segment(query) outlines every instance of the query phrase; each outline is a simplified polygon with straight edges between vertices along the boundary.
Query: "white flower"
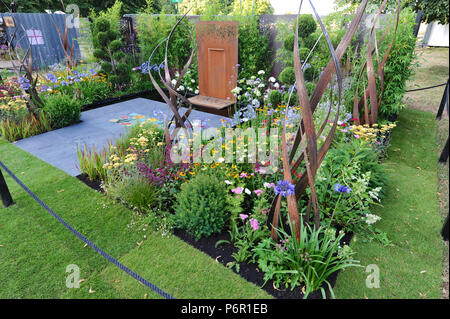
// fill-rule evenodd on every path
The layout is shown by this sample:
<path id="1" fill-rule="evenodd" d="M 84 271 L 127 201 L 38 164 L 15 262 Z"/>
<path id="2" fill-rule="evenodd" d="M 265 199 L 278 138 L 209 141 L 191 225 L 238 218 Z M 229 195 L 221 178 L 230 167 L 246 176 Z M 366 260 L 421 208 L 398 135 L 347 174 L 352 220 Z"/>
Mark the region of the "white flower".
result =
<path id="1" fill-rule="evenodd" d="M 228 185 L 234 184 L 230 181 L 228 180 L 227 180 L 223 181 Z"/>
<path id="2" fill-rule="evenodd" d="M 270 80 L 268 81 L 274 83 L 276 80 L 274 77 L 271 77 L 267 80 Z"/>
<path id="3" fill-rule="evenodd" d="M 195 80 L 193 79 L 191 79 L 191 83 L 195 83 Z"/>
<path id="4" fill-rule="evenodd" d="M 235 88 L 231 91 L 233 94 L 239 94 L 240 93 L 242 89 L 239 87 L 237 87 Z"/>
<path id="5" fill-rule="evenodd" d="M 178 91 L 184 91 L 185 89 L 183 85 L 180 85 L 177 90 Z"/>
<path id="6" fill-rule="evenodd" d="M 197 88 L 195 91 L 195 94 L 199 94 L 199 90 Z"/>
<path id="7" fill-rule="evenodd" d="M 272 187 L 271 183 L 266 182 L 262 185 L 266 188 L 271 188 Z"/>
<path id="8" fill-rule="evenodd" d="M 251 195 L 251 191 L 247 188 L 245 188 L 245 193 L 249 195 Z"/>
<path id="9" fill-rule="evenodd" d="M 259 72 L 258 70 L 258 75 L 264 75 L 265 73 L 265 71 L 261 70 Z"/>
<path id="10" fill-rule="evenodd" d="M 366 214 L 365 218 L 365 222 L 370 225 L 375 223 L 376 222 L 382 218 L 378 216 L 373 214 Z"/>
<path id="11" fill-rule="evenodd" d="M 263 88 L 264 86 L 264 84 L 262 83 L 258 85 L 258 88 Z"/>
<path id="12" fill-rule="evenodd" d="M 277 81 L 274 85 L 274 86 L 277 90 L 280 86 L 278 82 Z"/>
<path id="13" fill-rule="evenodd" d="M 177 81 L 178 80 L 174 79 L 171 81 L 173 86 L 175 86 L 177 82 Z"/>
<path id="14" fill-rule="evenodd" d="M 218 160 L 219 163 L 223 163 L 225 159 L 222 157 L 221 156 Z"/>

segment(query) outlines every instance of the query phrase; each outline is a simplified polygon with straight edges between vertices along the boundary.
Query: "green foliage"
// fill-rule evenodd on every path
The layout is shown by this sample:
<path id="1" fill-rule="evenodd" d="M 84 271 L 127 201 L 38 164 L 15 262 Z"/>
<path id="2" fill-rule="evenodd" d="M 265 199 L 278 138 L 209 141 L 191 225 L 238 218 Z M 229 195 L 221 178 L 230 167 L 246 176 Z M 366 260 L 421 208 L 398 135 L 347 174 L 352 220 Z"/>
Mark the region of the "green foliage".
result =
<path id="1" fill-rule="evenodd" d="M 206 173 L 199 173 L 191 180 L 181 186 L 181 191 L 176 195 L 177 201 L 175 211 L 176 212 L 175 219 L 177 226 L 184 229 L 198 240 L 202 237 L 206 237 L 212 234 L 221 232 L 229 218 L 226 210 L 227 206 L 227 190 L 224 183 L 214 176 Z"/>
<path id="2" fill-rule="evenodd" d="M 115 4 L 116 8 L 111 8 L 111 12 L 101 13 L 98 17 L 94 16 L 93 31 L 93 42 L 95 49 L 93 53 L 96 58 L 100 60 L 102 68 L 101 71 L 108 76 L 109 81 L 111 82 L 116 90 L 122 89 L 130 83 L 131 79 L 131 67 L 126 64 L 125 55 L 123 51 L 123 43 L 116 28 L 117 16 L 120 11 L 121 5 L 119 1 Z"/>
<path id="3" fill-rule="evenodd" d="M 163 14 L 158 16 L 153 16 L 146 14 L 140 14 L 136 19 L 141 56 L 141 60 L 147 61 L 157 45 L 168 36 L 172 28 L 177 21 L 177 17 Z M 168 64 L 171 70 L 178 70 L 182 69 L 187 61 L 191 52 L 191 48 L 197 44 L 191 42 L 191 38 L 189 33 L 194 33 L 194 25 L 185 19 L 184 19 L 174 32 L 171 39 L 168 50 Z M 165 49 L 165 45 L 161 45 L 153 56 L 151 63 L 159 65 L 164 61 Z"/>
<path id="4" fill-rule="evenodd" d="M 316 87 L 316 84 L 312 82 L 307 82 L 306 84 L 306 88 L 309 96 L 311 96 L 313 93 Z"/>
<path id="5" fill-rule="evenodd" d="M 303 47 L 299 48 L 299 56 L 301 61 L 307 60 L 306 59 L 308 56 L 310 52 L 310 51 L 311 50 L 306 47 Z"/>
<path id="6" fill-rule="evenodd" d="M 50 120 L 46 114 L 40 111 L 39 114 L 35 115 L 31 113 L 18 119 L 9 119 L 11 118 L 3 119 L 0 118 L 0 135 L 10 142 L 14 142 L 21 139 L 40 134 L 47 132 L 51 130 Z"/>
<path id="7" fill-rule="evenodd" d="M 293 289 L 297 286 L 304 284 L 305 288 L 304 298 L 306 299 L 310 293 L 319 290 L 321 291 L 323 298 L 326 298 L 326 289 L 323 285 L 325 284 L 334 298 L 334 294 L 331 285 L 327 280 L 331 273 L 345 268 L 358 266 L 359 262 L 352 259 L 353 252 L 349 246 L 345 245 L 341 248 L 340 243 L 345 234 L 342 232 L 336 235 L 336 231 L 332 228 L 326 229 L 322 227 L 315 229 L 301 223 L 301 236 L 299 240 L 294 236 L 288 235 L 294 233 L 292 225 L 289 221 L 290 233 L 282 229 L 277 229 L 277 233 L 280 239 L 277 243 L 270 237 L 263 239 L 254 250 L 258 266 L 264 273 L 264 277 L 265 283 L 272 278 L 276 287 L 289 287 Z"/>
<path id="8" fill-rule="evenodd" d="M 414 51 L 415 47 L 416 39 L 413 34 L 414 20 L 414 15 L 410 9 L 403 9 L 400 15 L 399 25 L 395 42 L 389 55 L 384 68 L 384 89 L 379 110 L 379 119 L 389 119 L 390 117 L 398 115 L 403 107 L 402 99 L 406 89 L 406 82 L 413 74 L 413 68 L 416 55 Z M 354 96 L 356 89 L 358 76 L 367 59 L 366 56 L 366 50 L 361 50 L 359 59 L 355 59 L 352 72 L 353 78 L 351 88 L 344 93 L 344 100 L 348 110 L 352 112 L 353 106 Z M 384 57 L 393 36 L 393 32 L 389 32 L 382 44 L 378 49 L 380 58 Z M 365 75 L 360 82 L 358 89 L 360 99 L 362 97 L 364 84 L 367 89 L 367 78 Z M 375 53 L 373 58 L 375 70 L 377 70 L 378 66 Z M 377 81 L 377 91 L 380 95 L 381 89 L 379 81 Z M 377 39 L 381 38 L 381 33 L 385 30 L 380 30 Z M 386 24 L 385 28 L 389 27 Z M 391 23 L 395 22 L 391 20 Z"/>
<path id="9" fill-rule="evenodd" d="M 304 78 L 305 80 L 310 82 L 314 81 L 318 74 L 317 75 L 316 69 L 311 63 L 309 67 L 305 67 L 303 71 Z"/>
<path id="10" fill-rule="evenodd" d="M 305 39 L 306 38 L 316 31 L 317 25 L 312 15 L 313 14 L 301 14 L 298 21 L 298 30 L 299 38 Z"/>
<path id="11" fill-rule="evenodd" d="M 396 40 L 384 68 L 384 75 L 385 87 L 379 111 L 385 118 L 398 114 L 403 107 L 402 101 L 406 88 L 406 82 L 414 73 L 414 60 L 416 59 L 415 48 L 416 39 L 413 34 L 414 22 L 414 14 L 409 10 L 403 10 L 401 14 Z M 390 41 L 392 35 L 387 37 L 386 41 Z"/>
<path id="12" fill-rule="evenodd" d="M 179 5 L 179 12 L 184 15 L 190 8 L 189 14 L 194 15 L 204 15 L 208 16 L 215 15 L 225 15 L 229 13 L 231 9 L 230 6 L 233 0 L 183 0 Z"/>
<path id="13" fill-rule="evenodd" d="M 239 78 L 249 78 L 260 70 L 262 70 L 268 73 L 272 67 L 271 60 L 271 51 L 267 31 L 261 31 L 259 25 L 257 17 L 247 16 L 245 17 L 233 17 L 233 19 L 237 19 L 239 22 L 238 49 L 239 64 L 241 65 L 239 72 Z"/>
<path id="14" fill-rule="evenodd" d="M 370 240 L 379 237 L 372 225 L 380 218 L 371 213 L 372 206 L 379 203 L 384 194 L 384 187 L 387 181 L 383 166 L 378 163 L 378 153 L 374 151 L 368 142 L 360 139 L 350 139 L 350 141 L 339 143 L 329 150 L 326 157 L 318 171 L 315 185 L 318 196 L 318 200 L 321 211 L 324 215 L 323 224 L 337 226 L 347 231 L 358 232 L 365 238 Z M 336 184 L 351 188 L 348 192 L 341 192 L 336 189 Z"/>
<path id="15" fill-rule="evenodd" d="M 44 98 L 44 106 L 43 110 L 50 118 L 52 128 L 60 128 L 68 126 L 76 123 L 80 120 L 81 114 L 81 105 L 80 100 L 72 96 L 64 94 L 58 93 L 49 95 Z"/>
<path id="16" fill-rule="evenodd" d="M 292 85 L 296 82 L 294 67 L 287 67 L 280 73 L 279 78 L 280 82 L 281 82 L 286 85 Z"/>
<path id="17" fill-rule="evenodd" d="M 118 200 L 127 206 L 131 207 L 135 211 L 142 214 L 150 212 L 158 199 L 158 193 L 159 191 L 157 187 L 145 180 L 136 169 L 133 169 L 123 173 L 118 177 L 113 179 L 109 179 L 107 183 L 104 186 L 106 194 L 112 198 Z"/>
<path id="18" fill-rule="evenodd" d="M 62 1 L 48 0 L 37 0 L 17 1 L 18 7 L 18 12 L 29 13 L 41 13 L 48 8 L 52 11 L 63 11 Z M 88 16 L 92 11 L 97 12 L 109 9 L 109 8 L 113 7 L 116 2 L 115 0 L 89 1 L 83 0 L 71 0 L 70 3 L 77 5 L 80 11 L 80 15 L 84 17 Z M 124 1 L 122 4 L 123 11 L 127 13 L 137 13 L 145 5 L 146 1 L 144 0 L 135 0 L 133 1 Z M 0 12 L 7 12 L 9 11 L 5 4 L 9 5 L 10 1 L 0 1 Z M 67 6 L 69 2 L 64 1 L 64 5 Z"/>
<path id="19" fill-rule="evenodd" d="M 289 104 L 290 106 L 294 106 L 299 105 L 299 100 L 296 91 L 293 91 L 291 95 L 289 92 L 284 93 L 283 98 L 283 103 L 287 105 L 289 101 Z"/>
<path id="20" fill-rule="evenodd" d="M 232 15 L 253 15 L 274 14 L 274 9 L 271 4 L 269 0 L 234 0 L 232 7 Z"/>
<path id="21" fill-rule="evenodd" d="M 277 90 L 271 90 L 269 94 L 268 99 L 269 104 L 273 107 L 276 107 L 281 104 L 283 97 L 281 92 Z"/>

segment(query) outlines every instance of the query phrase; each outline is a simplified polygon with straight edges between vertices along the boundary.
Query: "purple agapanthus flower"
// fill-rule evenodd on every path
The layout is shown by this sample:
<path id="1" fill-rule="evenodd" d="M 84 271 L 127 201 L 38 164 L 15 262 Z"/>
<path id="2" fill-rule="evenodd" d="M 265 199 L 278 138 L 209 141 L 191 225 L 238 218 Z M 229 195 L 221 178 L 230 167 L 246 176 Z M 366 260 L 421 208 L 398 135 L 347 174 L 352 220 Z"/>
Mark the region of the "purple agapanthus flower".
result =
<path id="1" fill-rule="evenodd" d="M 294 195 L 295 193 L 295 186 L 287 181 L 283 181 L 278 181 L 277 184 L 274 189 L 276 195 L 280 194 L 281 196 L 286 197 L 289 195 Z"/>
<path id="2" fill-rule="evenodd" d="M 347 194 L 351 192 L 353 190 L 350 187 L 336 183 L 333 188 L 336 192 L 341 193 L 347 193 Z"/>

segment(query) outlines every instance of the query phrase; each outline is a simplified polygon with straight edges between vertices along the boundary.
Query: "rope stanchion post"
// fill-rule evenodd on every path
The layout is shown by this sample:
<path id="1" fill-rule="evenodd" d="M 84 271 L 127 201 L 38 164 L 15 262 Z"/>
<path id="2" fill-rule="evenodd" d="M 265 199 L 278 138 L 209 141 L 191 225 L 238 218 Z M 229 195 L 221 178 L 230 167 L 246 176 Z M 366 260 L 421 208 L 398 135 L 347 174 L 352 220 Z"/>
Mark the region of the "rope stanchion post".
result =
<path id="1" fill-rule="evenodd" d="M 443 97 L 442 97 L 438 112 L 435 118 L 440 120 L 442 117 L 445 106 L 447 106 L 447 110 L 448 110 L 449 96 L 449 80 L 448 78 L 447 83 L 444 92 Z"/>
<path id="2" fill-rule="evenodd" d="M 449 142 L 450 136 L 447 140 L 446 144 L 440 156 L 439 161 L 441 163 L 446 163 L 449 157 Z"/>
<path id="3" fill-rule="evenodd" d="M 8 207 L 14 204 L 13 200 L 10 193 L 1 169 L 0 170 L 0 196 L 2 200 L 4 207 Z"/>

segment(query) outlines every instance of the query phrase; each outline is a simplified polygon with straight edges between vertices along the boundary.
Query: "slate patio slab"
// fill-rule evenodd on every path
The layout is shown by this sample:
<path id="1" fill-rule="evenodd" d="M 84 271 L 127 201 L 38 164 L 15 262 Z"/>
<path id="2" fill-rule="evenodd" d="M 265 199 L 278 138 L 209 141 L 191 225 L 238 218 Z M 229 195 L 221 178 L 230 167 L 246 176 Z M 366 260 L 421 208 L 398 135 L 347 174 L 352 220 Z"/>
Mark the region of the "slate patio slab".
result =
<path id="1" fill-rule="evenodd" d="M 19 148 L 30 153 L 44 161 L 64 171 L 70 175 L 76 176 L 81 173 L 77 165 L 77 148 L 86 144 L 90 149 L 94 146 L 96 150 L 100 150 L 107 145 L 107 141 L 114 141 L 120 136 L 126 132 L 127 128 L 142 118 L 155 118 L 163 123 L 168 111 L 168 106 L 160 102 L 142 98 L 138 98 L 83 112 L 81 118 L 81 122 L 77 124 L 14 142 Z M 193 110 L 188 118 L 192 121 L 197 120 L 201 120 L 203 125 L 214 127 L 221 127 L 224 117 L 208 113 Z"/>

